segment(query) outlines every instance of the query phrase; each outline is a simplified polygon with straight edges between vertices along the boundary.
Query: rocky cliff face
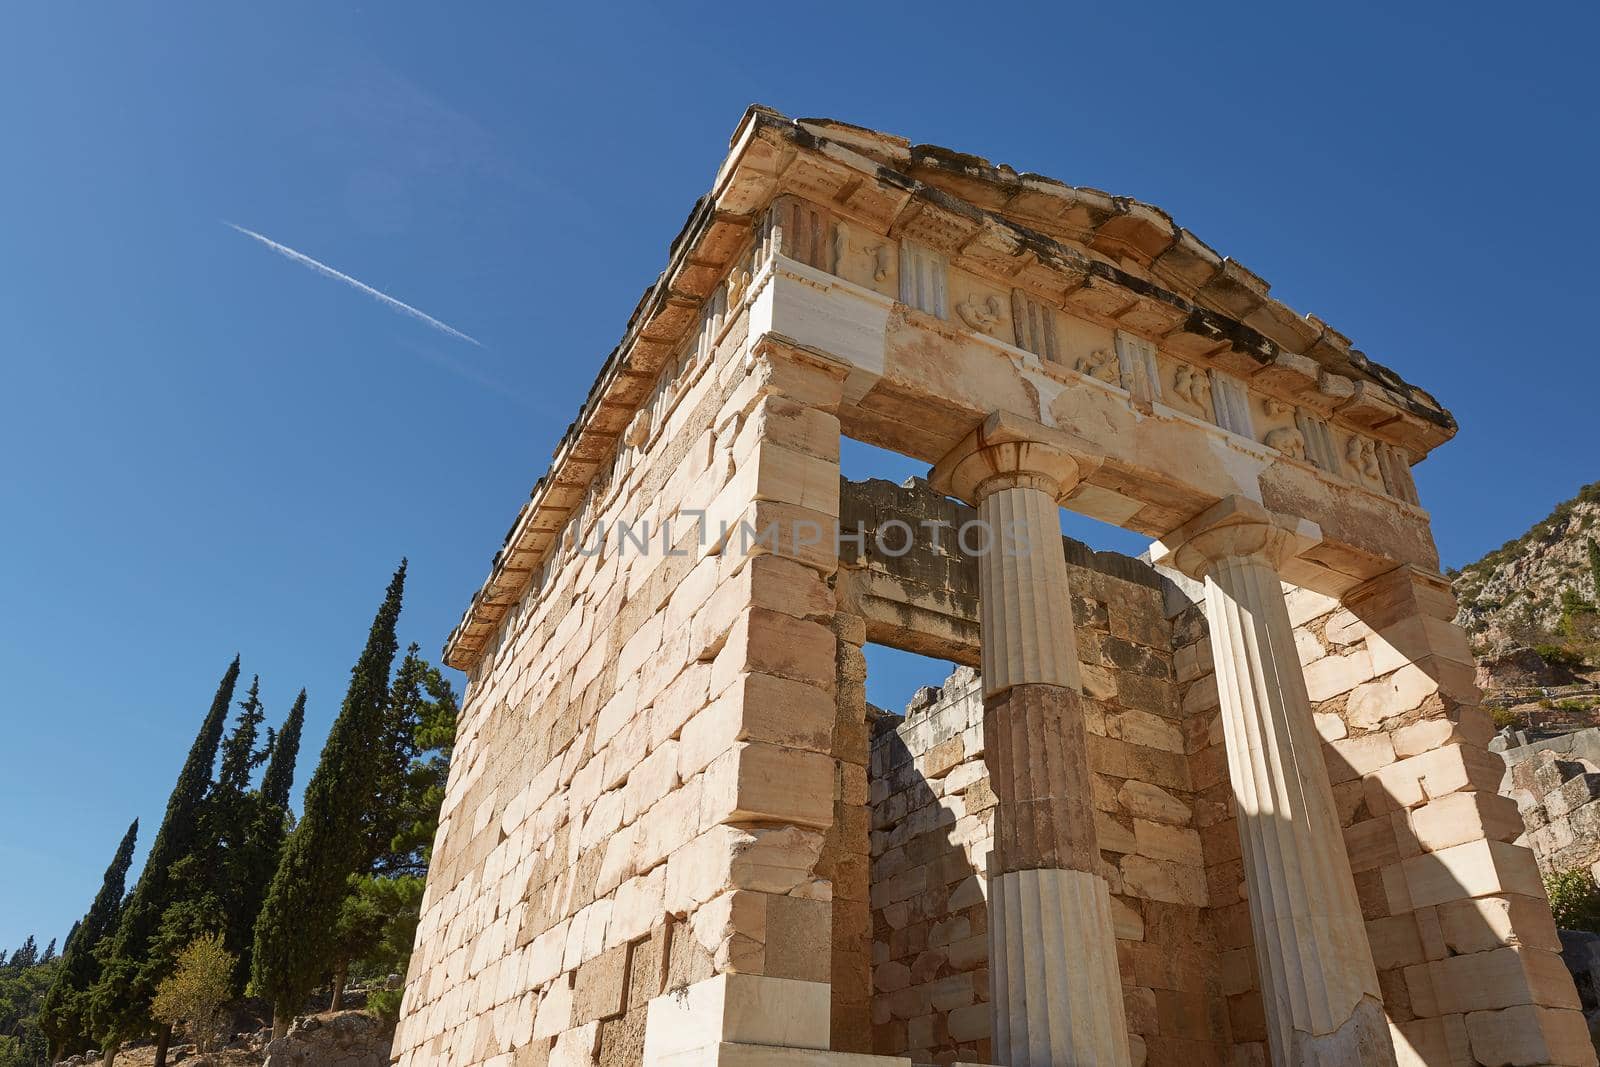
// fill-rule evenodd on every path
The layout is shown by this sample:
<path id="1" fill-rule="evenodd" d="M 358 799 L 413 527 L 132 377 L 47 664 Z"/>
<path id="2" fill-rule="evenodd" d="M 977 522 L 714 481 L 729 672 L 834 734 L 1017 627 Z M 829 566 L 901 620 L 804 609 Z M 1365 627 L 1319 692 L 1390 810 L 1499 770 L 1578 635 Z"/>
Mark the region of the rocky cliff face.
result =
<path id="1" fill-rule="evenodd" d="M 1600 481 L 1583 487 L 1577 496 L 1565 502 L 1527 532 L 1452 576 L 1460 607 L 1456 621 L 1465 627 L 1479 653 L 1544 642 L 1560 629 L 1563 593 L 1571 589 L 1593 604 L 1597 594 L 1587 551 L 1590 538 L 1600 540 Z"/>

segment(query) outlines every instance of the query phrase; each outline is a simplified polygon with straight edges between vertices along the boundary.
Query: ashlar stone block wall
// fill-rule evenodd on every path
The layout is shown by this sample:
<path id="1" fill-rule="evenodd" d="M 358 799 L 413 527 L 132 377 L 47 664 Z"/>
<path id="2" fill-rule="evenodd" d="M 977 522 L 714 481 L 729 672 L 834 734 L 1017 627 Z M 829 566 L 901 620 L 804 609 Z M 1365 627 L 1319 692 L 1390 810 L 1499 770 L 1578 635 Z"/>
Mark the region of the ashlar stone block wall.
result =
<path id="1" fill-rule="evenodd" d="M 703 508 L 710 531 L 747 521 L 758 530 L 778 516 L 831 528 L 837 521 L 839 427 L 826 410 L 832 379 L 803 363 L 751 354 L 740 318 L 730 317 L 698 359 L 693 350 L 661 378 L 644 432 L 630 432 L 609 474 L 591 487 L 557 552 L 515 607 L 471 675 L 394 1053 L 399 1064 L 637 1064 L 642 1062 L 648 1001 L 665 991 L 729 972 L 826 983 L 831 886 L 816 868 L 834 811 L 835 638 L 830 631 L 832 550 L 754 551 L 701 540 L 688 511 Z M 624 549 L 609 531 L 620 520 L 648 522 L 658 542 L 650 552 Z M 667 542 L 655 532 L 678 516 Z"/>

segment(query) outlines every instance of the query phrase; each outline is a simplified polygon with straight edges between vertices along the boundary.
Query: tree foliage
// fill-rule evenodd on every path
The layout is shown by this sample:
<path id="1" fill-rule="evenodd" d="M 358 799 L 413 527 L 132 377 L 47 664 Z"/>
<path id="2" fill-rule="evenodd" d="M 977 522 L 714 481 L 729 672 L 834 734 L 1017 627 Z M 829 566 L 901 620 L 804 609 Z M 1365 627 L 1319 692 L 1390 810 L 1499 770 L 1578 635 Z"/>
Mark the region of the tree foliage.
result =
<path id="1" fill-rule="evenodd" d="M 138 822 L 136 818 L 127 830 L 103 876 L 102 884 L 85 915 L 68 936 L 54 980 L 44 998 L 39 1013 L 39 1024 L 58 1054 L 87 1048 L 86 995 L 101 973 L 96 950 L 102 940 L 115 929 L 120 915 L 126 880 L 137 838 Z"/>
<path id="2" fill-rule="evenodd" d="M 154 1021 L 149 1010 L 156 986 L 174 966 L 170 923 L 163 929 L 169 907 L 188 897 L 185 885 L 173 876 L 174 866 L 193 856 L 201 831 L 201 818 L 240 666 L 237 655 L 225 672 L 168 801 L 166 812 L 139 880 L 124 907 L 115 934 L 101 947 L 102 972 L 89 997 L 91 1028 L 100 1041 L 122 1040 L 151 1030 Z"/>
<path id="3" fill-rule="evenodd" d="M 1593 932 L 1600 932 L 1600 887 L 1587 869 L 1580 868 L 1549 876 L 1543 880 L 1557 928 Z"/>
<path id="4" fill-rule="evenodd" d="M 49 1062 L 49 1040 L 38 1024 L 38 1010 L 49 989 L 53 986 L 63 962 L 58 958 L 46 959 L 38 952 L 35 939 L 30 936 L 23 949 L 13 952 L 0 969 L 0 1067 L 38 1067 Z"/>
<path id="5" fill-rule="evenodd" d="M 172 973 L 159 984 L 151 1008 L 154 1017 L 172 1027 L 184 1022 L 199 1052 L 212 1051 L 220 1035 L 224 1005 L 232 998 L 237 958 L 226 950 L 223 936 L 216 934 L 207 934 L 195 940 L 179 954 Z"/>
<path id="6" fill-rule="evenodd" d="M 402 604 L 406 566 L 403 560 L 391 581 L 370 629 L 366 645 L 352 671 L 350 685 L 306 791 L 302 817 L 287 841 L 256 924 L 252 978 L 254 990 L 273 1001 L 275 1016 L 283 1018 L 295 1011 L 327 973 L 334 959 L 337 921 L 350 876 L 359 872 L 368 847 L 368 813 L 373 800 L 379 740 L 385 731 L 390 672 L 397 649 L 395 631 Z"/>

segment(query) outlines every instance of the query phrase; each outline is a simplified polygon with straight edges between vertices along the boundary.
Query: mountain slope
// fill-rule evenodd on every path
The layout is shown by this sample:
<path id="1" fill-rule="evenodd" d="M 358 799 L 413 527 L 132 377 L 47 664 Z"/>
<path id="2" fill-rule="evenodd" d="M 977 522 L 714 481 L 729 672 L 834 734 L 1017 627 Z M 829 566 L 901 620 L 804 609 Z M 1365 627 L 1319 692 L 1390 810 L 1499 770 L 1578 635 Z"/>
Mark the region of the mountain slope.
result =
<path id="1" fill-rule="evenodd" d="M 1456 621 L 1467 629 L 1476 649 L 1487 651 L 1518 645 L 1557 643 L 1584 636 L 1563 625 L 1563 599 L 1574 593 L 1591 606 L 1596 602 L 1595 575 L 1590 567 L 1589 540 L 1600 539 L 1600 481 L 1584 486 L 1575 497 L 1557 506 L 1550 514 L 1520 537 L 1451 575 L 1460 605 Z"/>

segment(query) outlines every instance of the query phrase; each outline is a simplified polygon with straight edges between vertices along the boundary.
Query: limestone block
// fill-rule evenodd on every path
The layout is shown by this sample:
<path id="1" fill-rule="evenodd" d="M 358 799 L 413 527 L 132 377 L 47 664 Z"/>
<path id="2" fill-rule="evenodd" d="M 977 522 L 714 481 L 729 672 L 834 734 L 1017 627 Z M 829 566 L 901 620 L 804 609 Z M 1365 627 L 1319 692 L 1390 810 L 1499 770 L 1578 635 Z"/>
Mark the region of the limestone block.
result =
<path id="1" fill-rule="evenodd" d="M 1400 728 L 1391 733 L 1396 755 L 1403 759 L 1442 747 L 1453 740 L 1458 740 L 1456 724 L 1447 719 L 1437 718 L 1419 721 Z"/>
<path id="2" fill-rule="evenodd" d="M 1596 1064 L 1596 1054 L 1583 1015 L 1577 1011 L 1526 1005 L 1499 1010 L 1468 1013 L 1465 1020 L 1473 1058 L 1482 1064 L 1550 1064 L 1564 1067 Z"/>
<path id="3" fill-rule="evenodd" d="M 1460 790 L 1476 789 L 1494 792 L 1503 774 L 1503 764 L 1499 758 L 1474 745 L 1452 744 L 1376 768 L 1378 784 L 1389 803 L 1398 808 L 1414 807 L 1431 798 L 1439 798 Z"/>
<path id="4" fill-rule="evenodd" d="M 1560 951 L 1560 943 L 1548 904 L 1544 898 L 1514 894 L 1506 894 L 1442 903 L 1436 909 L 1444 941 L 1451 954 L 1464 954 L 1488 951 L 1505 945 L 1516 944 L 1553 951 Z"/>
<path id="5" fill-rule="evenodd" d="M 1160 860 L 1197 867 L 1204 866 L 1204 857 L 1199 834 L 1193 830 L 1135 818 L 1133 825 L 1136 844 L 1135 851 L 1141 855 Z"/>
<path id="6" fill-rule="evenodd" d="M 1344 739 L 1331 742 L 1325 747 L 1328 751 L 1327 765 L 1330 781 L 1335 784 L 1364 776 L 1387 766 L 1396 760 L 1392 742 L 1387 734 L 1374 734 L 1361 737 Z"/>
<path id="7" fill-rule="evenodd" d="M 607 947 L 624 944 L 635 939 L 660 923 L 664 915 L 664 901 L 668 866 L 659 865 L 647 874 L 630 879 L 617 888 L 606 936 Z"/>
<path id="8" fill-rule="evenodd" d="M 1364 649 L 1345 655 L 1328 656 L 1305 665 L 1303 670 L 1308 698 L 1314 703 L 1325 701 L 1351 690 L 1372 678 L 1373 673 L 1370 654 Z"/>
<path id="9" fill-rule="evenodd" d="M 1337 713 L 1313 713 L 1313 720 L 1318 733 L 1325 742 L 1339 740 L 1348 736 L 1348 728 L 1344 717 Z"/>
<path id="10" fill-rule="evenodd" d="M 1426 851 L 1435 851 L 1478 839 L 1510 841 L 1523 831 L 1523 822 L 1514 802 L 1497 794 L 1481 791 L 1451 793 L 1408 812 L 1411 830 L 1419 846 Z"/>
<path id="11" fill-rule="evenodd" d="M 1422 667 L 1409 662 L 1385 677 L 1358 685 L 1350 693 L 1346 701 L 1345 718 L 1351 728 L 1362 730 L 1375 728 L 1387 719 L 1413 711 L 1438 688 L 1437 683 Z"/>
<path id="12" fill-rule="evenodd" d="M 599 1022 L 591 1022 L 567 1031 L 558 1036 L 551 1048 L 548 1063 L 549 1067 L 592 1067 L 599 1040 Z"/>
<path id="13" fill-rule="evenodd" d="M 1511 894 L 1537 898 L 1543 896 L 1543 888 L 1532 855 L 1527 849 L 1499 841 L 1482 840 L 1466 843 L 1408 859 L 1401 863 L 1409 900 L 1416 907 L 1435 905 L 1470 897 Z"/>
<path id="14" fill-rule="evenodd" d="M 692 716 L 706 705 L 713 668 L 709 663 L 690 663 L 655 696 L 647 713 L 647 743 L 653 747 L 670 738 L 676 737 L 683 726 Z M 638 753 L 640 747 L 635 740 L 618 747 L 628 752 Z"/>
<path id="15" fill-rule="evenodd" d="M 828 1048 L 830 989 L 828 984 L 745 974 L 720 974 L 649 1001 L 644 1061 L 646 1067 L 671 1063 L 671 1057 L 703 1050 L 725 1041 L 806 1049 Z"/>
<path id="16" fill-rule="evenodd" d="M 628 947 L 622 944 L 608 950 L 580 965 L 575 974 L 572 1001 L 573 1019 L 580 1024 L 621 1015 L 625 1011 Z"/>
<path id="17" fill-rule="evenodd" d="M 1507 946 L 1483 952 L 1447 958 L 1429 963 L 1439 1013 L 1467 1012 L 1496 1009 L 1521 1004 L 1577 1008 L 1579 1003 L 1572 979 L 1557 953 L 1518 946 Z"/>
<path id="18" fill-rule="evenodd" d="M 702 803 L 703 824 L 769 820 L 825 829 L 833 823 L 833 761 L 825 755 L 761 743 L 739 743 L 712 763 L 705 772 Z"/>
<path id="19" fill-rule="evenodd" d="M 1199 907 L 1207 905 L 1207 896 L 1204 872 L 1192 865 L 1167 862 L 1137 855 L 1127 855 L 1121 860 L 1120 869 L 1124 894 L 1138 898 Z"/>
<path id="20" fill-rule="evenodd" d="M 701 812 L 704 774 L 686 781 L 651 808 L 638 822 L 637 864 L 640 869 L 649 869 L 664 860 L 669 854 L 694 838 L 701 826 Z"/>
<path id="21" fill-rule="evenodd" d="M 1600 797 L 1600 773 L 1584 772 L 1562 782 L 1560 786 L 1549 792 L 1542 798 L 1546 814 L 1555 819 L 1569 814 Z"/>
<path id="22" fill-rule="evenodd" d="M 558 978 L 541 994 L 532 1032 L 534 1038 L 546 1038 L 553 1037 L 567 1029 L 571 1025 L 572 1011 L 572 990 L 566 975 Z"/>
<path id="23" fill-rule="evenodd" d="M 724 645 L 716 655 L 710 686 L 712 692 L 720 692 L 744 673 L 762 673 L 808 683 L 830 693 L 834 679 L 836 646 L 832 632 L 824 626 L 763 608 L 751 608 L 739 617 L 731 627 Z"/>

